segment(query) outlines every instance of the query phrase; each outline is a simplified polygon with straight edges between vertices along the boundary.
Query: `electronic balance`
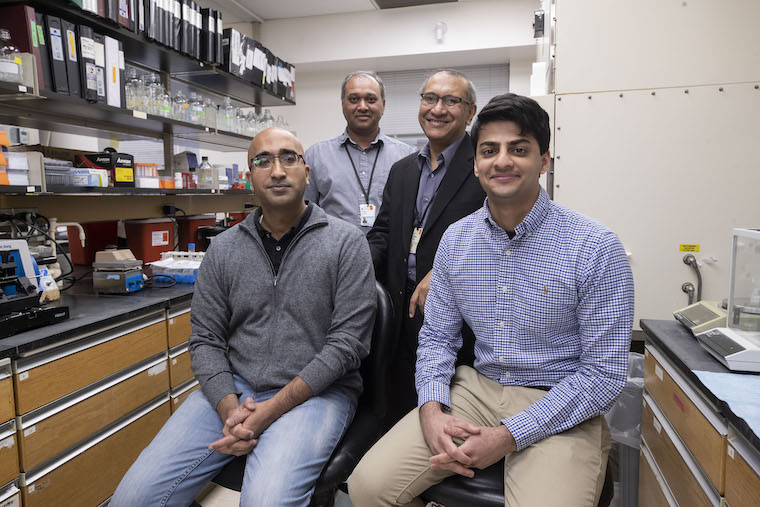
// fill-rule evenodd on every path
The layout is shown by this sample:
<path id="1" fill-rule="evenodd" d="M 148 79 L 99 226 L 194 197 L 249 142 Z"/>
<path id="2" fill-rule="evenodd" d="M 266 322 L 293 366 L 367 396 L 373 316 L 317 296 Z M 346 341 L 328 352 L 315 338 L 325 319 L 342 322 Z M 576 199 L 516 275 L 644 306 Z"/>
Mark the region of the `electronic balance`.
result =
<path id="1" fill-rule="evenodd" d="M 674 317 L 686 327 L 695 335 L 719 327 L 725 326 L 726 322 L 726 310 L 724 305 L 719 301 L 701 301 L 690 305 L 673 313 Z"/>
<path id="2" fill-rule="evenodd" d="M 697 339 L 706 350 L 728 368 L 735 371 L 760 372 L 760 230 L 752 229 L 733 229 L 732 258 L 726 327 L 716 328 L 697 334 Z"/>

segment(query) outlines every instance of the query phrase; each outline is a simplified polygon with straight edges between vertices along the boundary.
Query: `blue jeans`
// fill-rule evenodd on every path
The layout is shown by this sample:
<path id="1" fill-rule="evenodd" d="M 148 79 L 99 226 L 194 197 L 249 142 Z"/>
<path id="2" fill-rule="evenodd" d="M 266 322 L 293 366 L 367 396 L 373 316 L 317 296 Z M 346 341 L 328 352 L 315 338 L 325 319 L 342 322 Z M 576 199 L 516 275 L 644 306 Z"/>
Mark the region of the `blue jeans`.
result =
<path id="1" fill-rule="evenodd" d="M 283 415 L 262 433 L 258 443 L 247 457 L 240 505 L 249 506 L 308 505 L 315 484 L 325 464 L 345 432 L 354 415 L 355 405 L 349 397 L 337 388 L 331 387 Z M 208 445 L 222 437 L 223 422 L 200 390 L 192 393 L 167 422 L 148 447 L 143 451 L 124 477 L 115 492 L 110 503 L 110 507 L 189 506 L 206 484 L 233 456 L 209 450 Z M 278 390 L 256 393 L 244 379 L 235 375 L 236 389 L 241 392 L 240 401 L 250 396 L 258 403 L 274 396 Z"/>

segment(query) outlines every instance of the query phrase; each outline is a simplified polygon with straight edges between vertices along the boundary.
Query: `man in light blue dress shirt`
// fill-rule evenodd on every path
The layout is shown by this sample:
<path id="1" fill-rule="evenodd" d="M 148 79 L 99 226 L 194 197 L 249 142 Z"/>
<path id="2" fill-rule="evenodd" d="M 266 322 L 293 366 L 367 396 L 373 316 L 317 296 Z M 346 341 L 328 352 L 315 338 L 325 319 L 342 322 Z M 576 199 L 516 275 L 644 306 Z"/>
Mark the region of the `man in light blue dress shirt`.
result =
<path id="1" fill-rule="evenodd" d="M 507 94 L 493 98 L 480 114 L 471 131 L 475 158 L 474 171 L 487 195 L 483 208 L 450 226 L 440 242 L 434 262 L 418 349 L 415 378 L 419 407 L 410 412 L 365 455 L 349 480 L 349 493 L 355 507 L 378 505 L 425 505 L 417 498 L 429 487 L 456 473 L 468 477 L 504 458 L 505 505 L 528 506 L 596 506 L 604 481 L 610 437 L 603 414 L 611 408 L 625 384 L 634 306 L 633 278 L 625 252 L 617 236 L 598 222 L 551 201 L 538 179 L 550 167 L 548 114 L 531 98 Z M 464 322 L 472 328 L 476 339 L 474 367 L 454 367 Z"/>
<path id="2" fill-rule="evenodd" d="M 322 207 L 327 213 L 359 226 L 366 233 L 371 229 L 380 207 L 384 188 L 392 165 L 398 160 L 416 151 L 412 146 L 384 135 L 380 131 L 379 122 L 383 114 L 385 105 L 385 91 L 383 82 L 374 72 L 359 71 L 349 74 L 342 82 L 341 99 L 344 116 L 347 122 L 346 130 L 340 135 L 313 145 L 305 153 L 305 159 L 311 170 L 310 183 L 305 192 L 305 199 Z"/>

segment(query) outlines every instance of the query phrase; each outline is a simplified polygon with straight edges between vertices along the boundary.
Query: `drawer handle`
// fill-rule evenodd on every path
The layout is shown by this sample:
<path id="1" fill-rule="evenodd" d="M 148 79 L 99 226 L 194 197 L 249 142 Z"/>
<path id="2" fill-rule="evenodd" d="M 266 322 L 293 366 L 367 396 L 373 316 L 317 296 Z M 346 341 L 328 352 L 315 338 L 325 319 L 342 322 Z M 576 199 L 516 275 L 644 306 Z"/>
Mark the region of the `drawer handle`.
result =
<path id="1" fill-rule="evenodd" d="M 682 412 L 685 412 L 685 407 L 683 403 L 675 393 L 673 395 L 673 399 Z"/>

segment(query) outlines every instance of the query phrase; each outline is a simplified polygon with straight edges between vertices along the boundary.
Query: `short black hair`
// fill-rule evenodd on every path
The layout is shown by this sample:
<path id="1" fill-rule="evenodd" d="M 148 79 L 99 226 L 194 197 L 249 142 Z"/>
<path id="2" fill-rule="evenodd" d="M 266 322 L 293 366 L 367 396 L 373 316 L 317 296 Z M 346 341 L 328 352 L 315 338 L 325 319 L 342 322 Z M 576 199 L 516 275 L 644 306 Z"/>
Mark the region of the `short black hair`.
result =
<path id="1" fill-rule="evenodd" d="M 511 121 L 517 124 L 521 130 L 520 135 L 532 135 L 537 141 L 542 155 L 546 153 L 549 148 L 550 134 L 549 117 L 546 111 L 534 100 L 528 97 L 510 93 L 493 97 L 477 116 L 470 132 L 473 149 L 477 150 L 479 139 L 480 130 L 488 123 L 496 121 Z"/>

